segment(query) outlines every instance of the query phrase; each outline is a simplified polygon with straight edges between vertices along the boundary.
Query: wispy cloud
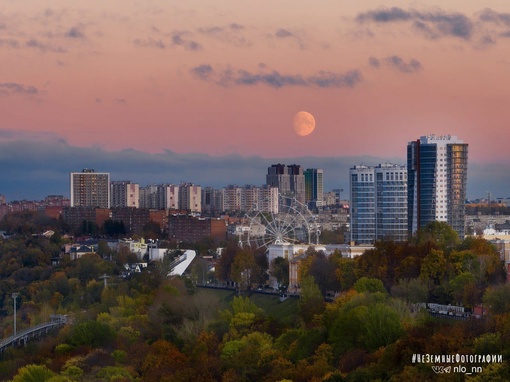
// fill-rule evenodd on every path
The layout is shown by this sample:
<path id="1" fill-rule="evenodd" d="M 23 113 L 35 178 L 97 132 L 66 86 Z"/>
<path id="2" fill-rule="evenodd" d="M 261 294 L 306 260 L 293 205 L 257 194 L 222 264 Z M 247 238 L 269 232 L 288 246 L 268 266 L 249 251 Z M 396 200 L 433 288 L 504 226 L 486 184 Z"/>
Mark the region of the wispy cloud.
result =
<path id="1" fill-rule="evenodd" d="M 435 40 L 447 37 L 456 38 L 467 41 L 472 41 L 475 48 L 485 48 L 497 43 L 497 37 L 507 37 L 510 33 L 510 13 L 503 13 L 487 8 L 471 16 L 458 12 L 450 12 L 436 9 L 429 11 L 392 7 L 390 8 L 381 8 L 360 13 L 357 15 L 356 20 L 360 25 L 372 24 L 381 25 L 400 24 L 407 25 L 414 31 L 429 39 Z"/>
<path id="2" fill-rule="evenodd" d="M 85 37 L 84 33 L 82 31 L 82 27 L 78 26 L 73 26 L 75 27 L 72 27 L 65 33 L 65 37 L 75 39 L 84 39 Z"/>
<path id="3" fill-rule="evenodd" d="M 29 84 L 28 86 L 23 84 L 12 82 L 5 82 L 0 84 L 0 96 L 17 95 L 37 95 L 40 91 L 35 87 Z"/>
<path id="4" fill-rule="evenodd" d="M 356 20 L 360 23 L 372 22 L 382 24 L 402 22 L 410 22 L 415 29 L 421 32 L 427 37 L 433 39 L 448 36 L 468 40 L 472 37 L 474 29 L 474 22 L 462 13 L 454 12 L 446 12 L 438 10 L 428 12 L 413 10 L 406 10 L 396 7 L 390 8 L 383 8 L 376 10 L 372 10 L 358 14 Z"/>
<path id="5" fill-rule="evenodd" d="M 196 41 L 189 38 L 191 34 L 191 32 L 187 31 L 177 31 L 179 32 L 174 32 L 171 36 L 171 40 L 174 46 L 175 45 L 184 47 L 186 50 L 195 51 L 201 50 L 203 49 L 201 45 Z"/>
<path id="6" fill-rule="evenodd" d="M 479 19 L 484 22 L 495 23 L 495 24 L 510 27 L 510 13 L 500 13 L 489 8 L 485 9 L 479 13 Z"/>
<path id="7" fill-rule="evenodd" d="M 236 23 L 232 23 L 224 26 L 217 26 L 201 27 L 196 30 L 199 34 L 215 39 L 222 42 L 230 44 L 236 46 L 240 46 L 249 45 L 249 43 L 242 33 L 246 29 L 243 25 Z"/>
<path id="8" fill-rule="evenodd" d="M 146 39 L 135 39 L 133 42 L 134 45 L 138 47 L 151 47 L 161 49 L 165 49 L 166 47 L 164 43 L 161 39 L 148 38 Z"/>
<path id="9" fill-rule="evenodd" d="M 294 34 L 286 29 L 281 28 L 277 30 L 274 35 L 279 38 L 284 38 L 293 37 L 294 35 Z"/>
<path id="10" fill-rule="evenodd" d="M 403 73 L 414 73 L 422 69 L 421 62 L 413 58 L 407 61 L 396 55 L 392 55 L 385 58 L 380 59 L 373 56 L 369 58 L 369 65 L 375 68 L 380 68 L 383 64 L 391 67 Z"/>
<path id="11" fill-rule="evenodd" d="M 217 70 L 210 65 L 204 64 L 191 69 L 192 74 L 197 78 L 204 81 L 210 81 L 223 86 L 243 85 L 247 86 L 264 85 L 275 88 L 279 88 L 293 86 L 308 87 L 331 88 L 337 88 L 346 87 L 351 88 L 363 81 L 362 74 L 359 70 L 353 70 L 343 73 L 337 73 L 326 71 L 320 71 L 312 75 L 305 76 L 300 74 L 284 74 L 275 70 L 271 71 L 267 71 L 265 65 L 260 66 L 264 69 L 255 73 L 247 70 L 241 69 L 236 70 L 229 68 Z"/>
<path id="12" fill-rule="evenodd" d="M 21 47 L 21 45 L 19 41 L 15 39 L 9 38 L 7 39 L 0 39 L 0 47 L 19 48 Z"/>
<path id="13" fill-rule="evenodd" d="M 36 39 L 29 39 L 25 44 L 26 47 L 41 50 L 39 51 L 44 52 L 65 53 L 67 50 L 60 46 L 54 46 L 54 45 L 42 42 Z"/>

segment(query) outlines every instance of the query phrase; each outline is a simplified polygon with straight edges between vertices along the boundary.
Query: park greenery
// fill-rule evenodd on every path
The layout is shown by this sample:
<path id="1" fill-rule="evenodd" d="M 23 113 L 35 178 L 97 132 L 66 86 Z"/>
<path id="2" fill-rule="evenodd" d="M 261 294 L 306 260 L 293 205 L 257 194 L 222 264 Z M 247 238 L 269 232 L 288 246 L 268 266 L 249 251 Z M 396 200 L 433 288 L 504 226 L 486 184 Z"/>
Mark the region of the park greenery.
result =
<path id="1" fill-rule="evenodd" d="M 58 222 L 15 219 L 11 216 L 8 221 L 14 236 L 0 241 L 0 336 L 6 338 L 13 334 L 13 292 L 18 293 L 17 304 L 18 330 L 48 321 L 50 314 L 66 314 L 70 322 L 56 333 L 18 348 L 10 348 L 0 355 L 0 380 L 17 382 L 26 381 L 294 381 L 459 381 L 459 374 L 436 374 L 430 364 L 412 363 L 413 354 L 501 354 L 506 362 L 482 364 L 484 370 L 465 379 L 473 381 L 510 381 L 510 287 L 499 254 L 491 244 L 479 237 L 470 237 L 461 241 L 452 229 L 443 223 L 432 223 L 407 242 L 399 244 L 389 240 L 377 242 L 375 248 L 354 259 L 344 258 L 337 252 L 327 256 L 310 248 L 302 258 L 299 270 L 300 297 L 280 301 L 277 294 L 255 294 L 257 286 L 267 283 L 267 271 L 284 287 L 288 284 L 288 261 L 280 258 L 268 265 L 265 253 L 227 243 L 212 275 L 204 278 L 204 259 L 197 260 L 188 277 L 168 278 L 162 264 L 155 264 L 138 274 L 122 278 L 123 263 L 131 260 L 127 254 L 111 251 L 102 244 L 101 250 L 72 261 L 60 252 L 67 240 L 58 230 Z M 468 309 L 483 305 L 488 314 L 483 318 L 460 321 L 430 316 L 419 304 L 426 302 L 460 305 Z M 205 283 L 236 283 L 237 289 L 200 288 L 195 284 Z M 57 233 L 49 238 L 36 233 L 52 228 Z M 111 276 L 106 287 L 100 277 L 105 274 Z"/>

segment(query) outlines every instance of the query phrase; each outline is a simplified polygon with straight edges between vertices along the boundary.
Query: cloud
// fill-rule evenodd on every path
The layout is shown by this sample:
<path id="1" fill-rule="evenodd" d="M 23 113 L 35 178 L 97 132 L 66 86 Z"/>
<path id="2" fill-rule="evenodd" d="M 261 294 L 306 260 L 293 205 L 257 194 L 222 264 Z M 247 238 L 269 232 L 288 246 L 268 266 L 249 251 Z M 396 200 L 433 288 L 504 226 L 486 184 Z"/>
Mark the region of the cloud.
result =
<path id="1" fill-rule="evenodd" d="M 64 37 L 76 39 L 82 39 L 86 37 L 80 29 L 82 28 L 78 27 L 71 27 L 67 32 Z"/>
<path id="2" fill-rule="evenodd" d="M 362 13 L 358 14 L 356 18 L 358 22 L 365 22 L 372 21 L 382 23 L 389 22 L 408 21 L 413 18 L 412 13 L 397 7 L 393 7 L 389 9 L 372 10 Z"/>
<path id="3" fill-rule="evenodd" d="M 155 40 L 157 39 L 149 38 L 144 40 L 140 39 L 135 39 L 133 42 L 134 45 L 138 47 L 152 47 L 161 49 L 165 49 L 165 45 L 161 39 Z"/>
<path id="4" fill-rule="evenodd" d="M 472 37 L 474 29 L 474 22 L 463 14 L 455 12 L 444 12 L 439 10 L 428 12 L 413 10 L 409 11 L 396 7 L 384 8 L 377 10 L 372 10 L 358 14 L 356 20 L 360 23 L 365 23 L 370 22 L 382 24 L 386 23 L 407 22 L 412 22 L 413 27 L 424 34 L 428 38 L 434 39 L 447 36 L 455 37 L 468 40 Z"/>
<path id="5" fill-rule="evenodd" d="M 232 184 L 249 184 L 260 185 L 264 184 L 268 167 L 275 163 L 297 163 L 306 168 L 324 168 L 325 191 L 340 187 L 348 191 L 349 181 L 349 168 L 357 164 L 375 165 L 388 162 L 405 164 L 405 158 L 385 158 L 365 156 L 347 157 L 302 157 L 283 158 L 279 157 L 265 158 L 258 156 L 245 157 L 237 155 L 211 156 L 199 153 L 178 154 L 169 150 L 161 153 L 147 153 L 131 149 L 116 151 L 109 151 L 96 147 L 81 147 L 70 145 L 62 138 L 50 133 L 37 133 L 0 129 L 0 165 L 2 172 L 0 179 L 0 193 L 5 194 L 8 200 L 35 199 L 39 200 L 50 194 L 59 194 L 69 196 L 69 173 L 86 168 L 93 168 L 97 171 L 110 172 L 112 180 L 128 179 L 142 186 L 167 182 L 177 184 L 183 181 L 193 182 L 204 187 L 208 186 L 219 188 Z M 500 175 L 510 173 L 510 164 L 492 164 L 480 165 L 476 164 L 469 164 L 468 197 L 474 198 L 486 195 L 488 189 L 497 197 L 502 196 L 507 197 L 506 190 L 510 189 L 510 178 Z"/>
<path id="6" fill-rule="evenodd" d="M 375 68 L 379 68 L 381 64 L 379 59 L 373 56 L 369 58 L 369 65 Z"/>
<path id="7" fill-rule="evenodd" d="M 0 83 L 0 96 L 19 95 L 37 95 L 40 91 L 35 87 L 31 85 L 27 86 L 23 84 L 12 82 L 7 82 L 3 83 Z"/>
<path id="8" fill-rule="evenodd" d="M 66 51 L 67 50 L 59 46 L 55 46 L 48 44 L 43 43 L 39 41 L 36 39 L 31 39 L 26 42 L 25 46 L 31 48 L 37 49 L 43 52 L 65 53 Z"/>
<path id="9" fill-rule="evenodd" d="M 0 47 L 19 48 L 21 45 L 19 41 L 15 39 L 0 39 Z"/>
<path id="10" fill-rule="evenodd" d="M 275 36 L 279 38 L 285 38 L 294 36 L 295 35 L 291 32 L 285 29 L 281 29 L 281 28 L 275 32 Z"/>
<path id="11" fill-rule="evenodd" d="M 186 31 L 181 31 L 179 32 L 174 32 L 171 37 L 172 43 L 175 45 L 184 47 L 186 50 L 197 51 L 202 49 L 202 46 L 197 42 L 193 40 L 191 40 L 186 37 L 190 35 L 190 32 Z"/>
<path id="12" fill-rule="evenodd" d="M 386 63 L 403 73 L 412 73 L 421 70 L 422 67 L 420 62 L 415 59 L 411 59 L 406 63 L 401 57 L 393 55 L 384 59 Z"/>
<path id="13" fill-rule="evenodd" d="M 245 29 L 243 25 L 235 23 L 232 23 L 226 26 L 220 26 L 202 27 L 197 29 L 197 32 L 205 36 L 236 46 L 240 46 L 247 45 L 248 43 L 244 36 L 240 33 Z"/>
<path id="14" fill-rule="evenodd" d="M 500 13 L 489 8 L 485 9 L 479 13 L 479 19 L 484 22 L 494 23 L 498 25 L 510 26 L 510 13 Z"/>
<path id="15" fill-rule="evenodd" d="M 213 71 L 214 71 L 211 65 L 209 65 L 203 64 L 205 65 L 200 65 L 191 69 L 192 74 L 202 80 L 209 80 L 209 78 L 213 75 Z"/>
<path id="16" fill-rule="evenodd" d="M 265 65 L 259 66 L 260 70 L 257 74 L 243 69 L 235 70 L 228 68 L 220 70 L 216 70 L 210 65 L 204 64 L 191 69 L 191 73 L 200 80 L 211 81 L 219 85 L 225 86 L 240 85 L 251 86 L 260 84 L 276 88 L 292 86 L 330 88 L 353 87 L 362 81 L 362 73 L 358 70 L 352 70 L 345 73 L 336 73 L 325 71 L 321 71 L 313 75 L 305 76 L 298 74 L 283 74 L 277 71 L 265 71 Z"/>

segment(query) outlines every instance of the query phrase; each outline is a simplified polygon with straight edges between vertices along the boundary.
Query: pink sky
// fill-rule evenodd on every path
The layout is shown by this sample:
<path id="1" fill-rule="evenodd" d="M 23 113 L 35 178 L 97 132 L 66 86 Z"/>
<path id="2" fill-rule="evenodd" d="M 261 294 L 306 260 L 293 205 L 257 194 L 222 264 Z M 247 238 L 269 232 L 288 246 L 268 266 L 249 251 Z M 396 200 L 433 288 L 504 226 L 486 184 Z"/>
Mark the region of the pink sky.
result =
<path id="1" fill-rule="evenodd" d="M 52 134 L 78 146 L 98 146 L 111 150 L 129 148 L 156 153 L 166 149 L 181 153 L 235 154 L 274 157 L 367 155 L 405 158 L 406 142 L 431 133 L 456 135 L 470 145 L 470 161 L 510 163 L 509 142 L 510 26 L 510 1 L 461 1 L 296 1 L 123 1 L 10 0 L 2 2 L 0 23 L 0 130 L 28 135 Z M 293 133 L 292 116 L 302 109 L 313 114 L 317 123 L 316 131 L 304 138 Z"/>

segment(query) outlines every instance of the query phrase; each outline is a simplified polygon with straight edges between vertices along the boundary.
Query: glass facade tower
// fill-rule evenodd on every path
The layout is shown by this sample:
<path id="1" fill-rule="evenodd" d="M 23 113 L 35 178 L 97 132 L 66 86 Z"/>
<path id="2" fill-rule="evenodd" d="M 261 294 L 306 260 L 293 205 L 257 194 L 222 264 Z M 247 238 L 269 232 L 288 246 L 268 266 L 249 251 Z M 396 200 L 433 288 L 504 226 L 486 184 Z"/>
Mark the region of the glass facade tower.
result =
<path id="1" fill-rule="evenodd" d="M 372 244 L 377 240 L 388 239 L 398 241 L 403 241 L 407 239 L 407 167 L 394 164 L 381 164 L 376 167 L 371 167 L 362 165 L 351 168 L 350 173 L 350 219 L 351 241 L 357 244 Z"/>
<path id="2" fill-rule="evenodd" d="M 442 221 L 448 223 L 458 234 L 461 239 L 465 236 L 465 230 L 464 225 L 467 176 L 468 145 L 459 140 L 455 136 L 445 135 L 438 136 L 434 135 L 420 137 L 417 141 L 409 142 L 407 149 L 408 190 L 408 221 L 409 233 L 412 234 L 432 221 Z"/>

